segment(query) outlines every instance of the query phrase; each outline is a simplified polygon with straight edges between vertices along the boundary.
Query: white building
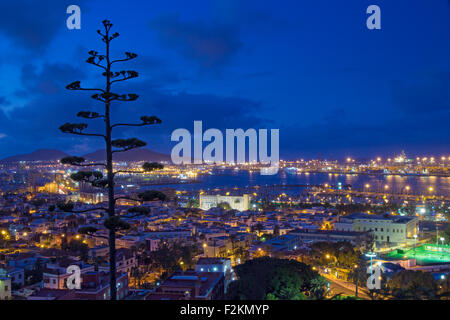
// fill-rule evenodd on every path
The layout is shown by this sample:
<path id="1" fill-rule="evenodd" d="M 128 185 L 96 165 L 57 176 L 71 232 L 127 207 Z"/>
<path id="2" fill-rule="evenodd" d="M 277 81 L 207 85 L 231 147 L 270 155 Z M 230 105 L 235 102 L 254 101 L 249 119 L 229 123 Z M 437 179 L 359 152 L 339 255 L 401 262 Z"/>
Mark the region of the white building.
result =
<path id="1" fill-rule="evenodd" d="M 67 279 L 73 274 L 67 272 L 67 267 L 71 265 L 78 265 L 80 268 L 81 274 L 88 272 L 95 271 L 95 266 L 91 265 L 84 265 L 81 263 L 71 263 L 63 263 L 62 264 L 56 263 L 48 263 L 44 269 L 43 276 L 43 288 L 52 289 L 67 289 Z"/>
<path id="2" fill-rule="evenodd" d="M 394 216 L 388 214 L 378 215 L 359 213 L 355 213 L 347 216 L 340 217 L 340 221 L 335 223 L 335 231 L 342 231 L 371 232 L 377 245 L 383 245 L 394 246 L 411 243 L 414 241 L 414 235 L 418 235 L 418 225 L 419 219 L 416 217 Z"/>
<path id="3" fill-rule="evenodd" d="M 248 193 L 241 196 L 234 196 L 224 195 L 226 196 L 218 195 L 204 195 L 200 194 L 199 200 L 200 204 L 200 209 L 207 210 L 211 208 L 217 207 L 218 204 L 223 203 L 228 203 L 232 209 L 240 211 L 244 211 L 249 210 L 250 197 Z"/>
<path id="4" fill-rule="evenodd" d="M 0 280 L 0 300 L 11 300 L 12 297 L 11 292 L 11 279 L 8 277 L 2 277 L 1 275 Z"/>

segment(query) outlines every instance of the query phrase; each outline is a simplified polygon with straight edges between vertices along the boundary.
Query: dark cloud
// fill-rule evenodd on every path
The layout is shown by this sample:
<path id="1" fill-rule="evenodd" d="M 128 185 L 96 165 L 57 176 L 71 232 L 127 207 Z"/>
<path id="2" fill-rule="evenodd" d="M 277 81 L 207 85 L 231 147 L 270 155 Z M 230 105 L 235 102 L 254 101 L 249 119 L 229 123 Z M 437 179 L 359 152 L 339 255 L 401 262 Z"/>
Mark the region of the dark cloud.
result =
<path id="1" fill-rule="evenodd" d="M 9 106 L 11 104 L 9 100 L 5 97 L 4 96 L 0 96 L 0 106 Z"/>
<path id="2" fill-rule="evenodd" d="M 135 102 L 116 104 L 112 106 L 113 121 L 138 123 L 140 115 L 156 115 L 164 121 L 161 125 L 138 128 L 128 128 L 115 131 L 115 137 L 138 137 L 148 142 L 148 147 L 158 151 L 169 152 L 174 143 L 170 142 L 170 135 L 176 128 L 185 128 L 193 132 L 193 120 L 203 120 L 204 130 L 211 128 L 245 128 L 262 126 L 263 120 L 256 116 L 261 103 L 237 97 L 223 97 L 215 95 L 207 95 L 184 93 L 171 93 L 152 87 L 152 82 L 145 81 L 115 88 L 119 92 L 136 93 L 140 94 L 140 98 Z M 66 122 L 85 122 L 89 124 L 88 132 L 101 132 L 103 125 L 102 120 L 86 120 L 75 117 L 79 110 L 88 110 L 102 112 L 102 104 L 91 99 L 89 94 L 76 91 L 59 90 L 50 96 L 42 92 L 35 95 L 26 105 L 14 109 L 5 117 L 0 117 L 0 132 L 6 136 L 0 139 L 1 157 L 16 153 L 18 149 L 24 152 L 32 151 L 39 148 L 55 148 L 80 154 L 103 147 L 101 139 L 85 139 L 75 136 L 62 134 L 57 127 Z M 1 147 L 16 145 L 14 150 Z"/>
<path id="3" fill-rule="evenodd" d="M 400 152 L 403 149 L 411 154 L 418 154 L 449 151 L 449 139 L 448 124 L 450 120 L 450 110 L 444 113 L 438 118 L 431 115 L 426 115 L 421 118 L 407 119 L 402 118 L 394 119 L 387 119 L 381 122 L 365 121 L 356 122 L 355 120 L 340 116 L 342 111 L 338 109 L 331 112 L 320 121 L 309 125 L 300 124 L 293 126 L 286 126 L 280 125 L 280 146 L 281 154 L 287 156 L 317 156 L 318 153 L 342 157 L 355 154 L 363 154 L 367 156 L 376 156 Z"/>
<path id="4" fill-rule="evenodd" d="M 169 147 L 175 145 L 170 142 L 171 132 L 178 128 L 185 128 L 192 132 L 194 120 L 202 120 L 204 130 L 211 128 L 217 128 L 221 130 L 228 128 L 258 128 L 264 125 L 267 121 L 259 116 L 261 106 L 259 102 L 239 97 L 226 97 L 210 94 L 193 94 L 186 92 L 171 92 L 149 87 L 147 82 L 142 82 L 123 92 L 135 92 L 141 95 L 138 101 L 134 103 L 117 105 L 115 109 L 114 120 L 136 122 L 141 115 L 155 115 L 161 118 L 163 122 L 161 125 L 141 128 L 130 128 L 116 132 L 125 136 L 135 135 L 143 137 L 159 150 L 171 151 Z"/>
<path id="5" fill-rule="evenodd" d="M 66 20 L 68 16 L 66 13 L 66 9 L 70 2 L 65 0 L 48 0 L 44 1 L 26 0 L 16 0 L 12 1 L 0 1 L 0 32 L 22 47 L 26 49 L 39 52 L 46 48 L 58 32 L 66 27 Z M 78 6 L 85 1 L 77 1 Z"/>
<path id="6" fill-rule="evenodd" d="M 188 79 L 185 77 L 181 77 L 178 72 L 174 71 L 168 64 L 164 59 L 158 57 L 152 56 L 138 56 L 138 58 L 131 61 L 129 65 L 132 69 L 140 72 L 140 77 L 146 80 L 151 80 L 152 84 L 150 85 L 153 87 L 163 87 L 170 84 L 176 84 Z"/>
<path id="7" fill-rule="evenodd" d="M 184 57 L 194 61 L 204 68 L 212 68 L 222 66 L 229 62 L 232 56 L 236 54 L 242 45 L 238 37 L 238 33 L 236 29 L 229 25 L 223 25 L 209 24 L 199 21 L 183 21 L 179 20 L 178 16 L 166 16 L 152 21 L 150 25 L 158 34 L 158 38 L 161 44 L 166 47 L 175 51 Z"/>
<path id="8" fill-rule="evenodd" d="M 22 67 L 21 74 L 21 83 L 25 90 L 19 90 L 15 95 L 21 96 L 25 96 L 29 93 L 38 94 L 55 94 L 65 89 L 65 86 L 76 79 L 78 80 L 84 77 L 84 73 L 79 69 L 77 69 L 70 65 L 66 64 L 45 64 L 40 68 L 41 70 L 37 72 L 37 67 L 32 64 L 26 64 Z"/>
<path id="9" fill-rule="evenodd" d="M 436 72 L 427 74 L 421 77 L 420 79 L 414 78 L 408 81 L 397 81 L 392 84 L 392 93 L 394 100 L 399 108 L 408 114 L 417 114 L 434 113 L 435 115 L 450 110 L 450 71 L 444 72 Z"/>

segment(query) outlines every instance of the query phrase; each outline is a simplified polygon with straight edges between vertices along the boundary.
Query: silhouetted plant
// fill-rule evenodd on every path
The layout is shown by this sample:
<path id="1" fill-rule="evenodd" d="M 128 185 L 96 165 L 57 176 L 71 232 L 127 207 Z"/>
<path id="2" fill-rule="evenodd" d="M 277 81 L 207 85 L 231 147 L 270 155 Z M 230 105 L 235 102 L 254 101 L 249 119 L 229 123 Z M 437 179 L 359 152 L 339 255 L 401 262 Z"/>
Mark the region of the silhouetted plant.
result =
<path id="1" fill-rule="evenodd" d="M 105 124 L 105 131 L 101 133 L 89 133 L 84 131 L 89 127 L 87 123 L 66 123 L 59 128 L 62 132 L 77 135 L 102 138 L 105 142 L 106 150 L 106 158 L 104 162 L 92 163 L 86 163 L 84 158 L 75 156 L 66 157 L 61 159 L 61 163 L 80 167 L 102 167 L 106 172 L 106 177 L 99 170 L 87 171 L 79 171 L 70 175 L 74 181 L 88 183 L 95 187 L 107 189 L 108 197 L 108 207 L 97 207 L 84 210 L 74 210 L 74 204 L 70 202 L 66 203 L 58 203 L 57 206 L 61 211 L 78 213 L 99 210 L 107 211 L 108 215 L 104 226 L 109 229 L 110 275 L 110 285 L 111 299 L 116 300 L 116 249 L 115 245 L 116 231 L 128 229 L 130 225 L 122 220 L 115 210 L 116 201 L 121 198 L 140 202 L 155 200 L 165 200 L 165 195 L 157 191 L 149 191 L 139 194 L 138 198 L 126 197 L 115 197 L 114 190 L 114 178 L 117 173 L 121 172 L 136 173 L 136 171 L 113 171 L 113 154 L 145 146 L 145 142 L 136 138 L 120 139 L 112 139 L 113 129 L 122 126 L 142 126 L 160 124 L 161 120 L 155 116 L 140 116 L 141 123 L 111 123 L 111 103 L 115 101 L 127 102 L 134 101 L 139 97 L 136 93 L 120 94 L 112 91 L 112 84 L 138 77 L 138 72 L 131 70 L 113 71 L 112 66 L 117 63 L 131 60 L 137 57 L 136 53 L 126 52 L 123 59 L 111 60 L 110 53 L 110 42 L 118 37 L 118 33 L 111 34 L 112 23 L 107 20 L 103 20 L 104 32 L 97 30 L 97 31 L 105 45 L 105 54 L 93 50 L 89 52 L 89 58 L 85 61 L 103 70 L 102 74 L 106 79 L 105 88 L 82 88 L 80 81 L 76 81 L 66 86 L 67 90 L 95 91 L 91 97 L 104 105 L 104 114 L 91 111 L 80 111 L 76 116 L 86 119 L 102 119 Z M 152 171 L 162 169 L 162 165 L 155 163 L 145 163 L 142 168 L 143 171 Z M 95 233 L 96 229 L 91 227 L 79 231 L 90 234 Z M 135 214 L 147 214 L 148 210 L 134 210 Z"/>

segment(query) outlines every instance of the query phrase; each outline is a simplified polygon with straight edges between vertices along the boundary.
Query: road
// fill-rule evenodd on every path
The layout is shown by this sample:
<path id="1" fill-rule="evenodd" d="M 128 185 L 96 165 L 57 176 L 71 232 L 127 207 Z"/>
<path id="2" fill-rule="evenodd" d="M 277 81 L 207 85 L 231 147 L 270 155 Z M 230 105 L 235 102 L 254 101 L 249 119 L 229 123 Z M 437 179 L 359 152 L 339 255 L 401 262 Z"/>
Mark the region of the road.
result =
<path id="1" fill-rule="evenodd" d="M 332 296 L 340 293 L 344 295 L 348 295 L 353 296 L 355 295 L 355 285 L 352 283 L 347 282 L 342 280 L 332 278 L 325 274 L 320 274 L 325 277 L 330 284 L 330 288 L 329 295 Z M 367 294 L 364 289 L 360 287 L 358 290 L 358 297 L 364 299 L 370 299 L 370 298 Z"/>

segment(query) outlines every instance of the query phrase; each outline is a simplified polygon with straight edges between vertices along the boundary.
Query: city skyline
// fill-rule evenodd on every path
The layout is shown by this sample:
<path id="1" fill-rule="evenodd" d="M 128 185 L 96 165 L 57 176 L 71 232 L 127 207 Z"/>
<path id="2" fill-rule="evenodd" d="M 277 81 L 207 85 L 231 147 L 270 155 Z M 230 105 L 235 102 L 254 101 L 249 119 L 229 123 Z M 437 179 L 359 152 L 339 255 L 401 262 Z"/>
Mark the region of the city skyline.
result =
<path id="1" fill-rule="evenodd" d="M 75 4 L 66 0 L 0 2 L 0 201 L 0 301 L 112 300 L 139 300 L 170 315 L 220 317 L 230 315 L 276 316 L 280 310 L 289 310 L 279 300 L 291 301 L 295 309 L 304 301 L 359 300 L 450 300 L 450 69 L 450 0 L 420 1 L 395 0 L 347 0 L 344 5 L 337 2 L 229 0 L 156 1 L 80 0 Z"/>
<path id="2" fill-rule="evenodd" d="M 2 12 L 10 12 L 0 23 L 0 42 L 6 50 L 2 52 L 0 102 L 0 158 L 44 148 L 58 149 L 73 154 L 86 154 L 102 147 L 91 141 L 75 141 L 62 135 L 57 128 L 75 110 L 92 104 L 86 96 L 74 95 L 64 89 L 67 84 L 78 79 L 91 83 L 96 71 L 84 64 L 88 50 L 100 48 L 94 36 L 100 20 L 107 17 L 113 21 L 125 40 L 118 41 L 140 55 L 130 67 L 140 71 L 140 79 L 132 87 L 141 97 L 135 106 L 117 105 L 120 119 L 128 119 L 142 113 L 156 113 L 163 119 L 163 125 L 156 130 L 144 130 L 137 135 L 147 141 L 151 150 L 168 154 L 175 143 L 170 143 L 170 133 L 177 128 L 191 128 L 193 120 L 202 120 L 208 128 L 280 128 L 280 159 L 309 158 L 342 159 L 349 156 L 357 158 L 386 157 L 404 150 L 414 156 L 447 156 L 450 136 L 447 126 L 449 119 L 449 23 L 450 6 L 443 0 L 431 4 L 421 3 L 377 1 L 382 11 L 382 30 L 368 30 L 365 26 L 367 1 L 355 1 L 344 7 L 331 2 L 324 5 L 287 2 L 283 8 L 274 3 L 261 4 L 251 1 L 242 4 L 232 1 L 195 2 L 187 9 L 182 2 L 173 1 L 169 4 L 113 1 L 106 8 L 101 1 L 79 2 L 82 11 L 81 30 L 68 30 L 65 25 L 67 3 L 48 1 L 37 7 L 27 0 L 1 5 Z"/>

